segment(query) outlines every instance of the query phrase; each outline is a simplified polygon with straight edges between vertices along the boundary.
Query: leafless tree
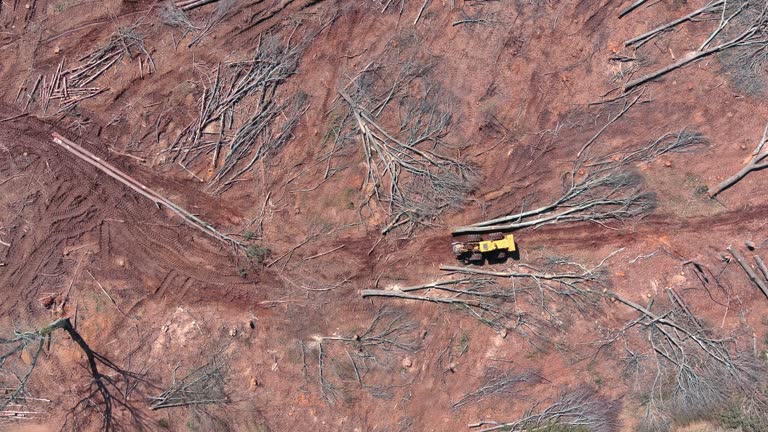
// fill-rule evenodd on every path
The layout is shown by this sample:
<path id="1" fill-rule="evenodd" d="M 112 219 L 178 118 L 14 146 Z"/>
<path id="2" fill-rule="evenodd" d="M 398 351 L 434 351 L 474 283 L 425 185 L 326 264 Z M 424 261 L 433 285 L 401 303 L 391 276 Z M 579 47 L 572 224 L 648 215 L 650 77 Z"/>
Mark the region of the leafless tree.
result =
<path id="1" fill-rule="evenodd" d="M 416 44 L 413 40 L 406 40 L 403 48 L 396 50 L 391 48 L 355 75 L 339 92 L 340 98 L 334 111 L 336 121 L 331 127 L 331 134 L 334 138 L 332 154 L 347 146 L 355 137 L 360 146 L 367 171 L 363 188 L 374 211 L 385 211 L 389 217 L 387 225 L 381 230 L 383 234 L 401 226 L 410 232 L 416 225 L 432 222 L 444 211 L 462 205 L 477 176 L 468 164 L 455 157 L 449 156 L 453 148 L 448 142 L 452 120 L 450 97 L 430 76 L 435 64 L 418 56 Z"/>
<path id="2" fill-rule="evenodd" d="M 725 190 L 736 184 L 747 175 L 752 172 L 768 168 L 768 147 L 765 146 L 768 141 L 768 124 L 767 124 L 761 138 L 752 154 L 752 159 L 740 170 L 735 174 L 722 182 L 711 191 L 710 196 L 714 198 L 715 197 Z"/>
<path id="3" fill-rule="evenodd" d="M 586 385 L 581 385 L 571 389 L 564 389 L 555 402 L 543 409 L 537 411 L 538 406 L 531 407 L 519 420 L 505 422 L 486 420 L 473 423 L 468 426 L 472 428 L 478 428 L 480 432 L 500 431 L 517 432 L 544 430 L 548 427 L 561 426 L 565 427 L 582 428 L 594 432 L 616 432 L 621 430 L 621 423 L 618 417 L 621 410 L 620 403 L 599 395 L 593 387 Z"/>
<path id="4" fill-rule="evenodd" d="M 299 121 L 307 111 L 309 106 L 307 94 L 299 93 L 286 103 L 281 105 L 268 104 L 262 107 L 260 111 L 253 114 L 235 133 L 229 145 L 229 150 L 224 156 L 222 164 L 212 179 L 212 183 L 218 183 L 221 185 L 215 190 L 220 191 L 230 186 L 242 175 L 251 169 L 256 162 L 274 154 L 293 138 L 293 133 Z M 249 154 L 250 160 L 243 164 L 239 162 Z M 258 145 L 253 149 L 254 144 Z"/>
<path id="5" fill-rule="evenodd" d="M 625 42 L 626 46 L 639 46 L 649 41 L 663 32 L 670 30 L 684 23 L 693 21 L 704 15 L 719 16 L 718 24 L 709 35 L 701 44 L 698 49 L 670 64 L 636 79 L 627 82 L 624 86 L 624 90 L 628 91 L 663 76 L 668 73 L 711 55 L 729 50 L 739 50 L 745 61 L 744 64 L 755 70 L 754 63 L 768 59 L 765 54 L 768 47 L 766 40 L 768 33 L 768 9 L 763 2 L 750 2 L 746 0 L 714 0 L 704 6 L 681 17 Z"/>
<path id="6" fill-rule="evenodd" d="M 420 348 L 416 333 L 417 328 L 414 324 L 406 320 L 402 313 L 386 308 L 380 308 L 367 328 L 360 333 L 347 335 L 320 336 L 301 345 L 303 356 L 307 351 L 315 353 L 317 360 L 317 376 L 322 394 L 329 401 L 333 401 L 342 387 L 351 384 L 373 391 L 379 387 L 368 381 L 367 376 L 373 373 L 376 367 L 392 369 L 392 354 L 398 352 L 405 354 L 415 352 Z"/>
<path id="7" fill-rule="evenodd" d="M 521 371 L 501 371 L 494 368 L 489 371 L 485 382 L 478 388 L 464 395 L 452 405 L 452 409 L 457 409 L 463 406 L 481 401 L 483 399 L 490 396 L 500 396 L 520 398 L 521 392 L 520 385 L 527 383 L 540 383 L 542 379 L 540 371 L 532 369 L 528 369 Z"/>
<path id="8" fill-rule="evenodd" d="M 639 316 L 601 341 L 601 349 L 619 340 L 624 340 L 625 361 L 630 375 L 638 373 L 638 378 L 648 377 L 650 381 L 643 388 L 645 413 L 640 430 L 668 431 L 673 421 L 686 422 L 705 417 L 721 409 L 733 400 L 736 395 L 751 395 L 749 400 L 762 406 L 765 398 L 761 395 L 764 381 L 761 377 L 765 368 L 764 364 L 737 344 L 737 338 L 724 338 L 717 335 L 696 315 L 677 292 L 668 287 L 669 307 L 656 312 L 608 291 L 607 296 L 639 313 Z"/>
<path id="9" fill-rule="evenodd" d="M 721 12 L 726 1 L 722 0 L 714 0 L 700 8 L 677 19 L 649 31 L 641 35 L 628 40 L 625 42 L 625 46 L 632 46 L 639 47 L 661 34 L 665 32 L 673 30 L 677 26 L 693 20 L 702 15 L 714 14 L 718 14 Z"/>
<path id="10" fill-rule="evenodd" d="M 45 347 L 51 345 L 54 333 L 58 330 L 64 331 L 80 349 L 86 358 L 86 368 L 91 379 L 90 384 L 83 397 L 69 412 L 65 425 L 70 424 L 75 426 L 90 422 L 95 411 L 99 414 L 101 429 L 109 432 L 119 427 L 117 408 L 122 413 L 127 413 L 129 422 L 134 425 L 140 425 L 143 420 L 129 399 L 130 390 L 136 386 L 131 383 L 143 379 L 135 374 L 124 370 L 102 355 L 92 350 L 76 329 L 72 325 L 69 318 L 62 318 L 36 330 L 26 331 L 14 331 L 13 335 L 7 338 L 0 338 L 0 344 L 4 348 L 0 358 L 0 370 L 5 374 L 14 376 L 16 382 L 12 388 L 0 401 L 0 410 L 4 410 L 11 404 L 23 399 L 28 383 L 39 365 L 40 359 Z M 20 367 L 18 364 L 22 355 L 27 350 L 32 350 L 31 359 L 28 365 Z M 24 370 L 19 375 L 15 372 L 19 369 Z"/>
<path id="11" fill-rule="evenodd" d="M 543 349 L 552 344 L 558 344 L 552 339 L 565 334 L 573 318 L 578 315 L 591 317 L 601 309 L 601 292 L 606 280 L 603 266 L 607 258 L 592 268 L 561 258 L 553 258 L 543 263 L 541 267 L 519 265 L 506 271 L 495 271 L 463 267 L 441 266 L 441 270 L 460 276 L 450 279 L 444 279 L 421 285 L 392 289 L 364 290 L 360 293 L 364 297 L 380 297 L 429 302 L 456 306 L 476 319 L 500 332 L 513 331 L 525 339 L 537 349 Z M 418 290 L 426 294 L 415 294 Z"/>
<path id="12" fill-rule="evenodd" d="M 275 153 L 293 137 L 293 132 L 309 105 L 307 95 L 301 92 L 291 95 L 279 96 L 278 88 L 297 71 L 298 61 L 308 42 L 317 32 L 312 32 L 299 42 L 284 41 L 276 35 L 262 38 L 252 60 L 231 63 L 224 66 L 218 65 L 212 78 L 208 77 L 209 85 L 204 84 L 198 117 L 186 127 L 171 146 L 163 152 L 172 154 L 172 160 L 186 169 L 204 155 L 211 155 L 210 169 L 214 171 L 209 186 L 216 193 L 222 192 L 233 184 L 257 162 Z M 236 119 L 236 114 L 242 111 L 243 106 L 251 106 L 248 118 Z"/>
<path id="13" fill-rule="evenodd" d="M 178 366 L 174 369 L 171 385 L 158 396 L 150 397 L 150 408 L 154 410 L 176 407 L 188 407 L 200 405 L 225 404 L 230 400 L 225 388 L 228 365 L 222 354 L 223 350 L 219 350 L 201 366 L 195 368 L 181 378 L 177 378 Z"/>
<path id="14" fill-rule="evenodd" d="M 701 134 L 686 130 L 665 134 L 641 148 L 587 159 L 583 158 L 576 161 L 573 168 L 565 177 L 563 183 L 563 193 L 559 198 L 544 206 L 529 210 L 503 216 L 455 229 L 453 234 L 480 233 L 513 230 L 544 225 L 588 221 L 600 223 L 609 219 L 624 220 L 647 214 L 655 208 L 655 194 L 643 190 L 642 177 L 633 170 L 636 166 L 653 160 L 664 154 L 688 152 L 701 148 L 707 142 Z"/>

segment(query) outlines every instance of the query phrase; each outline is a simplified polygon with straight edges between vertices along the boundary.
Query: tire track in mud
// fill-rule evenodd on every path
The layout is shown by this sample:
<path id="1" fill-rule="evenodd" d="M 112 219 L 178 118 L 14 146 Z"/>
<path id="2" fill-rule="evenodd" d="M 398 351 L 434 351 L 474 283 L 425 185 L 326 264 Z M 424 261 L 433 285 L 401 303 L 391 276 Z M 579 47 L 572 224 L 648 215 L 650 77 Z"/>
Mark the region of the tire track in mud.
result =
<path id="1" fill-rule="evenodd" d="M 597 228 L 591 224 L 583 224 L 567 226 L 543 226 L 537 229 L 526 231 L 526 236 L 538 242 L 555 241 L 560 245 L 574 246 L 579 245 L 585 245 L 596 246 L 614 242 L 641 241 L 648 238 L 657 238 L 662 235 L 673 233 L 678 234 L 697 232 L 712 232 L 725 233 L 742 231 L 746 224 L 753 223 L 765 218 L 768 213 L 768 204 L 737 210 L 727 210 L 711 216 L 702 216 L 690 218 L 682 218 L 669 215 L 651 215 L 641 220 L 631 228 L 618 230 L 607 229 L 602 227 Z"/>
<path id="2" fill-rule="evenodd" d="M 25 174 L 37 180 L 29 183 L 31 190 L 18 200 L 33 195 L 38 198 L 13 220 L 2 221 L 15 227 L 5 259 L 7 266 L 0 269 L 0 284 L 8 289 L 0 297 L 0 312 L 20 307 L 32 308 L 40 293 L 58 290 L 69 281 L 68 276 L 44 277 L 40 275 L 68 275 L 74 260 L 63 257 L 64 248 L 86 243 L 83 237 L 92 236 L 98 246 L 90 259 L 100 272 L 113 272 L 130 281 L 133 288 L 125 309 L 139 308 L 145 299 L 163 298 L 168 301 L 192 303 L 206 301 L 242 302 L 258 297 L 253 284 L 240 277 L 227 251 L 188 230 L 180 220 L 169 217 L 165 212 L 127 190 L 118 183 L 48 142 L 48 126 L 33 118 L 14 125 L 0 125 L 0 140 L 10 149 L 0 158 L 1 168 L 14 166 L 8 158 L 25 157 L 35 159 L 25 169 Z M 711 216 L 684 219 L 666 215 L 652 215 L 625 230 L 596 229 L 593 225 L 545 226 L 535 230 L 527 230 L 521 240 L 528 244 L 548 243 L 563 246 L 597 247 L 615 243 L 625 244 L 657 238 L 666 233 L 700 231 L 734 231 L 765 216 L 766 206 L 727 211 Z M 116 268 L 115 261 L 119 258 L 128 261 L 127 269 Z M 13 175 L 12 168 L 0 169 L 2 177 Z M 450 241 L 441 234 L 439 244 Z M 437 259 L 448 257 L 435 253 Z"/>
<path id="3" fill-rule="evenodd" d="M 29 196 L 35 196 L 34 202 L 23 207 L 14 219 L 2 221 L 11 228 L 10 247 L 5 258 L 6 267 L 0 275 L 0 284 L 6 288 L 4 298 L 0 298 L 0 311 L 18 308 L 20 304 L 30 307 L 42 289 L 49 292 L 59 289 L 58 284 L 44 284 L 39 275 L 62 273 L 65 266 L 62 252 L 67 243 L 92 231 L 98 226 L 97 209 L 88 194 L 88 188 L 72 180 L 85 177 L 85 173 L 75 168 L 66 172 L 51 164 L 40 147 L 32 144 L 27 134 L 8 133 L 8 127 L 0 131 L 0 138 L 9 149 L 3 156 L 2 166 L 11 167 L 15 165 L 13 158 L 31 158 L 36 160 L 23 169 L 23 174 L 35 180 L 27 183 L 30 188 L 40 187 L 33 191 L 18 190 L 19 184 L 11 185 L 4 191 L 8 197 L 21 191 L 21 200 L 27 200 Z M 54 180 L 47 188 L 46 181 Z M 4 203 L 9 207 L 15 203 Z M 61 277 L 57 282 L 64 283 Z"/>
<path id="4" fill-rule="evenodd" d="M 134 195 L 120 184 L 50 143 L 49 126 L 37 119 L 26 119 L 21 122 L 0 125 L 0 142 L 9 150 L 0 154 L 0 178 L 12 176 L 18 169 L 17 158 L 33 159 L 23 170 L 24 176 L 34 180 L 10 182 L 0 188 L 0 197 L 3 207 L 13 209 L 2 222 L 9 228 L 9 236 L 4 239 L 13 245 L 5 251 L 4 267 L 0 267 L 0 286 L 5 287 L 0 297 L 0 314 L 15 309 L 19 313 L 36 307 L 38 298 L 44 293 L 61 291 L 69 283 L 74 260 L 65 258 L 64 249 L 90 243 L 98 245 L 84 263 L 91 266 L 95 274 L 119 275 L 128 280 L 131 291 L 124 294 L 132 299 L 125 307 L 132 309 L 144 299 L 160 296 L 171 302 L 190 302 L 231 300 L 244 301 L 254 297 L 253 282 L 240 277 L 229 251 L 188 230 L 180 220 L 170 217 L 162 210 Z M 19 204 L 31 196 L 36 198 L 26 205 Z M 119 258 L 122 265 L 114 264 Z"/>
<path id="5" fill-rule="evenodd" d="M 768 204 L 739 209 L 725 210 L 710 216 L 700 216 L 686 218 L 668 214 L 652 214 L 628 226 L 607 228 L 598 224 L 591 224 L 582 222 L 559 225 L 545 225 L 535 229 L 530 228 L 514 232 L 520 250 L 539 246 L 593 249 L 608 246 L 625 247 L 644 242 L 659 243 L 667 243 L 663 238 L 697 233 L 721 239 L 720 246 L 724 249 L 732 237 L 742 238 L 749 225 L 763 222 L 768 225 Z M 463 236 L 455 237 L 446 234 L 440 234 L 425 237 L 425 246 L 421 246 L 425 256 L 430 256 L 429 265 L 455 261 L 447 245 Z"/>

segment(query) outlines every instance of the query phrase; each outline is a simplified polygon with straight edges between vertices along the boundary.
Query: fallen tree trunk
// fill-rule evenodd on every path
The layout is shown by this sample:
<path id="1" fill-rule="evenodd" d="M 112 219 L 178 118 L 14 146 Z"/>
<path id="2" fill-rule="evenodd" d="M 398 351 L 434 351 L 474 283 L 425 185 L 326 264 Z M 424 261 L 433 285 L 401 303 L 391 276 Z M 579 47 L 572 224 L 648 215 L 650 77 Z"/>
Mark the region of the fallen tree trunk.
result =
<path id="1" fill-rule="evenodd" d="M 467 274 L 474 274 L 506 278 L 526 278 L 548 280 L 575 279 L 584 279 L 585 275 L 583 274 L 569 273 L 556 274 L 552 273 L 533 273 L 511 272 L 502 272 L 464 267 L 440 265 L 440 270 L 445 271 L 462 273 Z"/>
<path id="2" fill-rule="evenodd" d="M 730 245 L 727 249 L 746 273 L 751 280 L 757 285 L 768 299 L 768 287 L 764 281 L 762 281 L 737 250 Z"/>
<path id="3" fill-rule="evenodd" d="M 632 89 L 647 82 L 651 81 L 688 64 L 715 53 L 735 46 L 749 37 L 754 35 L 757 31 L 757 27 L 752 27 L 747 30 L 736 37 L 719 45 L 706 50 L 697 52 L 681 59 L 676 62 L 656 71 L 635 80 L 628 82 L 624 87 L 624 93 Z"/>
<path id="4" fill-rule="evenodd" d="M 705 6 L 682 17 L 668 23 L 660 26 L 643 34 L 626 41 L 625 41 L 624 45 L 628 47 L 635 44 L 642 45 L 656 35 L 674 27 L 684 22 L 691 20 L 700 14 L 705 13 L 718 6 L 722 5 L 725 1 L 721 0 L 717 0 Z"/>
<path id="5" fill-rule="evenodd" d="M 761 257 L 756 255 L 754 258 L 756 263 L 762 274 L 765 279 L 768 280 L 768 268 L 764 262 L 761 258 Z"/>
<path id="6" fill-rule="evenodd" d="M 179 1 L 175 3 L 175 6 L 184 11 L 188 11 L 210 3 L 218 2 L 218 0 L 188 0 L 186 1 Z"/>
<path id="7" fill-rule="evenodd" d="M 709 196 L 713 198 L 720 194 L 723 191 L 731 187 L 737 183 L 745 177 L 751 172 L 757 170 L 763 169 L 768 167 L 768 163 L 756 164 L 752 161 L 741 169 L 735 174 L 717 185 L 714 191 Z"/>
<path id="8" fill-rule="evenodd" d="M 620 19 L 627 15 L 641 6 L 649 0 L 637 0 L 631 5 L 620 12 L 619 17 Z"/>
<path id="9" fill-rule="evenodd" d="M 408 294 L 394 290 L 376 290 L 369 289 L 360 291 L 363 298 L 370 297 L 390 297 L 403 299 L 424 301 L 437 303 L 456 304 L 461 304 L 469 306 L 481 307 L 482 306 L 480 302 L 471 300 L 465 300 L 454 298 L 431 297 Z"/>
<path id="10" fill-rule="evenodd" d="M 762 137 L 753 153 L 753 158 L 740 170 L 735 174 L 722 182 L 710 193 L 710 197 L 714 198 L 723 191 L 734 185 L 751 172 L 754 171 L 768 168 L 768 164 L 765 160 L 768 155 L 768 150 L 765 149 L 765 145 L 768 140 L 768 126 L 767 124 Z"/>

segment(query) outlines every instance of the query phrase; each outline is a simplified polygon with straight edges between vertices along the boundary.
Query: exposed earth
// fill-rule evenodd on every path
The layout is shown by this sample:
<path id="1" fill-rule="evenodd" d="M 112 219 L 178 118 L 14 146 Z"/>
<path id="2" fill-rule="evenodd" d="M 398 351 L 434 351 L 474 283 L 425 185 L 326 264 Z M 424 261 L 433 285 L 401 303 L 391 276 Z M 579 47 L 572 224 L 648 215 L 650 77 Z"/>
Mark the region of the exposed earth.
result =
<path id="1" fill-rule="evenodd" d="M 721 25 L 708 47 L 723 45 L 762 18 L 752 4 L 730 0 L 636 46 L 624 42 L 708 5 L 703 0 L 646 2 L 619 18 L 632 1 L 375 1 L 319 0 L 176 2 L 147 1 L 1 0 L 0 21 L 0 336 L 4 341 L 66 317 L 94 352 L 115 400 L 108 413 L 84 351 L 69 334 L 56 330 L 35 356 L 38 338 L 0 360 L 0 429 L 26 431 L 80 430 L 261 431 L 433 431 L 494 430 L 567 432 L 767 430 L 768 295 L 758 259 L 768 246 L 768 174 L 756 170 L 713 197 L 716 186 L 754 159 L 767 121 L 765 43 L 726 47 L 634 87 L 631 81 L 706 51 L 700 45 Z M 632 172 L 607 198 L 626 186 L 650 203 L 610 217 L 563 218 L 514 230 L 520 256 L 467 268 L 450 253 L 453 228 L 544 207 L 607 166 Z M 52 140 L 56 131 L 233 240 L 213 237 L 166 207 L 153 202 Z M 511 425 L 581 391 L 588 419 L 567 413 Z M 472 292 L 404 288 L 459 278 L 470 280 Z M 625 158 L 662 137 L 689 147 Z M 161 395 L 196 377 L 206 384 L 164 400 Z M 421 296 L 416 298 L 362 297 L 364 290 Z M 258 84 L 234 94 L 248 76 Z M 737 262 L 739 254 L 758 282 Z M 433 176 L 415 177 L 413 166 Z"/>

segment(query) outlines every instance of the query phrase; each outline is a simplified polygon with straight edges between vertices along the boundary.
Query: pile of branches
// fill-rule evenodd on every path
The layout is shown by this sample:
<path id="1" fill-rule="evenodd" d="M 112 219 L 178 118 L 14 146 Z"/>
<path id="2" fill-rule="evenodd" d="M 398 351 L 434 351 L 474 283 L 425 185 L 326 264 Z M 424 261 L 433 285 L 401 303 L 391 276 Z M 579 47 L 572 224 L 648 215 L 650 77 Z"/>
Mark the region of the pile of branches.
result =
<path id="1" fill-rule="evenodd" d="M 211 155 L 210 169 L 212 174 L 209 186 L 216 192 L 221 192 L 235 182 L 257 162 L 275 153 L 290 139 L 299 120 L 308 108 L 308 97 L 302 93 L 282 98 L 278 98 L 278 89 L 297 69 L 299 59 L 307 43 L 292 44 L 283 42 L 274 35 L 261 41 L 252 60 L 236 62 L 218 66 L 213 78 L 207 77 L 208 84 L 203 83 L 203 93 L 201 97 L 198 117 L 186 127 L 166 151 L 172 154 L 173 161 L 182 165 L 185 169 L 204 155 Z M 239 113 L 246 110 L 250 113 L 244 118 L 237 118 Z"/>
<path id="2" fill-rule="evenodd" d="M 151 74 L 155 69 L 154 63 L 150 54 L 145 47 L 141 34 L 133 27 L 119 29 L 112 34 L 104 46 L 80 58 L 78 65 L 69 69 L 64 69 L 64 59 L 50 76 L 39 75 L 26 94 L 25 111 L 33 104 L 37 104 L 45 116 L 53 103 L 57 104 L 55 114 L 70 111 L 84 100 L 90 99 L 110 89 L 91 85 L 95 80 L 120 61 L 127 57 L 131 59 L 138 58 L 141 75 L 146 71 Z"/>
<path id="3" fill-rule="evenodd" d="M 648 74 L 625 83 L 624 90 L 628 91 L 665 75 L 670 72 L 713 54 L 733 50 L 737 52 L 737 64 L 754 72 L 760 71 L 768 58 L 768 6 L 765 2 L 742 0 L 712 0 L 704 6 L 625 42 L 625 46 L 638 48 L 658 36 L 683 24 L 709 18 L 719 23 L 696 50 L 674 62 Z"/>
<path id="4" fill-rule="evenodd" d="M 372 382 L 370 377 L 377 368 L 385 370 L 390 376 L 394 376 L 394 369 L 400 365 L 397 353 L 405 355 L 418 351 L 420 345 L 418 339 L 416 325 L 408 320 L 401 312 L 383 307 L 378 310 L 370 324 L 365 330 L 359 333 L 344 335 L 320 336 L 301 344 L 305 375 L 309 375 L 306 357 L 307 353 L 314 355 L 317 360 L 317 377 L 322 395 L 330 403 L 354 388 L 362 388 L 377 396 L 386 397 L 386 385 Z"/>
<path id="5" fill-rule="evenodd" d="M 560 395 L 555 402 L 543 409 L 539 410 L 537 405 L 531 407 L 519 420 L 504 422 L 485 420 L 470 424 L 468 428 L 477 428 L 479 432 L 503 431 L 508 432 L 518 432 L 554 430 L 587 430 L 591 432 L 616 432 L 621 430 L 621 424 L 618 417 L 621 411 L 621 404 L 617 401 L 600 396 L 594 388 L 588 385 L 581 385 L 574 388 L 562 391 Z"/>
<path id="6" fill-rule="evenodd" d="M 665 134 L 641 148 L 592 158 L 581 157 L 575 162 L 572 170 L 563 177 L 563 194 L 548 204 L 537 208 L 506 215 L 455 229 L 452 234 L 462 234 L 492 232 L 514 230 L 545 225 L 587 221 L 599 223 L 609 220 L 623 221 L 648 214 L 655 209 L 656 203 L 655 195 L 644 190 L 642 176 L 633 169 L 637 166 L 649 162 L 664 154 L 690 152 L 702 148 L 706 143 L 704 136 L 688 129 Z"/>
<path id="7" fill-rule="evenodd" d="M 441 270 L 456 276 L 425 284 L 395 289 L 362 290 L 362 297 L 383 297 L 445 304 L 460 308 L 481 322 L 500 332 L 513 331 L 524 338 L 535 348 L 543 350 L 554 343 L 553 338 L 558 335 L 565 335 L 575 315 L 591 317 L 601 310 L 602 294 L 607 278 L 603 267 L 608 256 L 595 267 L 589 268 L 577 263 L 554 257 L 538 268 L 527 265 L 518 265 L 507 271 L 495 271 L 464 267 L 440 266 Z"/>
<path id="8" fill-rule="evenodd" d="M 765 363 L 756 356 L 737 346 L 738 338 L 728 338 L 719 336 L 702 321 L 675 290 L 666 288 L 669 301 L 666 306 L 653 308 L 653 303 L 646 307 L 608 292 L 611 298 L 637 312 L 638 316 L 607 337 L 601 344 L 601 350 L 619 340 L 623 341 L 624 360 L 627 376 L 635 375 L 642 388 L 645 415 L 638 430 L 647 431 L 671 431 L 674 421 L 687 422 L 710 417 L 735 401 L 744 399 L 757 412 L 766 412 L 768 400 L 763 392 L 765 387 Z"/>
<path id="9" fill-rule="evenodd" d="M 172 27 L 180 29 L 182 32 L 181 40 L 190 35 L 194 35 L 187 46 L 189 48 L 197 44 L 206 36 L 211 33 L 214 27 L 225 19 L 233 8 L 235 0 L 192 0 L 172 1 L 170 0 L 165 3 L 160 12 L 161 19 L 163 23 Z M 189 15 L 190 12 L 198 8 L 212 3 L 216 4 L 214 10 L 209 14 L 198 20 L 193 20 Z"/>
<path id="10" fill-rule="evenodd" d="M 384 211 L 388 216 L 388 222 L 381 232 L 386 233 L 397 227 L 403 227 L 410 232 L 416 225 L 432 222 L 445 210 L 459 207 L 473 187 L 476 176 L 469 165 L 456 156 L 457 149 L 448 144 L 452 119 L 449 97 L 436 81 L 431 79 L 434 63 L 420 58 L 415 52 L 414 41 L 405 41 L 405 47 L 387 49 L 378 59 L 370 63 L 339 91 L 340 98 L 334 106 L 335 119 L 329 135 L 333 140 L 332 151 L 328 158 L 351 143 L 357 142 L 362 152 L 367 171 L 363 187 L 368 199 L 367 203 L 373 212 Z"/>
<path id="11" fill-rule="evenodd" d="M 150 408 L 154 410 L 177 407 L 217 404 L 224 404 L 230 401 L 229 397 L 225 390 L 226 378 L 228 368 L 227 364 L 219 354 L 213 356 L 203 365 L 194 369 L 181 379 L 177 379 L 178 366 L 173 372 L 173 383 L 158 396 L 150 397 Z"/>

